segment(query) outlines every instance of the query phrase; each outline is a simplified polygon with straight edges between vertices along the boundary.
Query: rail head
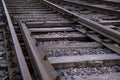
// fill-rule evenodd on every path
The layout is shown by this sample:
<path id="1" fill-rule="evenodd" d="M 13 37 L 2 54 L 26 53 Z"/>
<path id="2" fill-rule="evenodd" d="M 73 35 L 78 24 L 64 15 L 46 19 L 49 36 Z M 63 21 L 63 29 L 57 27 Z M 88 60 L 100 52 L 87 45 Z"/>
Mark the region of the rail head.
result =
<path id="1" fill-rule="evenodd" d="M 23 80 L 32 80 L 29 70 L 27 66 L 27 63 L 25 61 L 25 57 L 24 59 L 23 53 L 20 46 L 16 33 L 14 29 L 14 27 L 11 19 L 8 11 L 4 0 L 2 0 L 2 2 L 4 9 L 5 13 L 8 23 L 8 27 L 9 27 L 12 38 L 14 46 L 14 47 L 18 61 L 21 72 Z"/>
<path id="2" fill-rule="evenodd" d="M 43 80 L 59 80 L 59 77 L 55 70 L 54 70 L 52 66 L 48 60 L 44 60 L 42 56 L 41 54 L 40 56 L 41 52 L 40 51 L 42 50 L 38 50 L 38 49 L 36 45 L 35 41 L 31 36 L 29 30 L 27 28 L 26 24 L 24 22 L 20 21 L 19 22 L 19 23 L 21 27 L 22 32 L 24 36 L 24 38 L 28 47 L 29 51 L 30 54 L 29 54 L 31 57 L 34 65 L 37 70 L 37 72 L 39 75 L 38 76 Z M 48 70 L 48 67 L 52 68 L 51 69 L 51 71 Z"/>

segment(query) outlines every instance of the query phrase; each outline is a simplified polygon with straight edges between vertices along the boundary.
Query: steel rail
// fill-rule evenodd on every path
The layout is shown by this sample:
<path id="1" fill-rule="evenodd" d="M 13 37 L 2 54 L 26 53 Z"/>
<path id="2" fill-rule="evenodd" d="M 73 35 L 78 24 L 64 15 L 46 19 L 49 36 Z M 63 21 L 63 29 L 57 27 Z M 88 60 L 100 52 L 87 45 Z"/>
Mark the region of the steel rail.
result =
<path id="1" fill-rule="evenodd" d="M 115 1 L 113 0 L 114 1 L 108 0 L 101 0 L 103 1 L 112 2 L 116 3 L 120 3 L 119 1 Z"/>
<path id="2" fill-rule="evenodd" d="M 120 6 L 120 2 L 113 1 L 105 0 L 86 0 L 84 1 L 96 2 L 109 5 Z"/>
<path id="3" fill-rule="evenodd" d="M 109 9 L 107 9 L 100 7 L 95 6 L 85 3 L 87 4 L 83 3 L 79 3 L 74 1 L 62 0 L 61 0 L 62 2 L 68 4 L 78 7 L 82 7 L 93 10 L 103 13 L 107 13 L 113 15 L 120 16 L 120 11 L 113 10 Z M 60 1 L 58 0 L 53 0 L 58 2 Z"/>
<path id="4" fill-rule="evenodd" d="M 98 0 L 100 3 L 107 4 L 111 5 L 120 6 L 120 2 L 111 1 L 105 0 L 99 0 L 101 1 Z"/>
<path id="5" fill-rule="evenodd" d="M 12 23 L 12 20 L 11 19 L 8 11 L 4 0 L 2 0 L 3 5 L 5 12 L 6 17 L 8 22 L 8 24 L 12 38 L 14 46 L 14 47 L 18 61 L 21 72 L 23 80 L 32 80 L 30 73 L 28 69 L 27 64 L 25 61 L 25 59 L 22 52 L 18 39 L 16 33 L 14 29 L 14 27 Z"/>
<path id="6" fill-rule="evenodd" d="M 43 53 L 39 51 L 41 50 L 38 50 L 37 46 L 34 44 L 36 44 L 34 39 L 32 38 L 28 29 L 27 28 L 26 24 L 20 21 L 19 22 L 19 23 L 21 27 L 22 33 L 23 33 L 26 44 L 29 49 L 29 52 L 32 59 L 34 65 L 37 70 L 37 72 L 39 75 L 38 76 L 43 80 L 59 80 L 58 74 L 56 72 L 53 68 L 51 64 L 50 64 L 48 60 L 44 60 L 43 56 L 39 54 Z M 49 70 L 50 67 L 51 70 Z"/>
<path id="7" fill-rule="evenodd" d="M 116 6 L 120 6 L 120 2 L 116 1 L 112 0 L 114 1 L 110 0 L 112 1 L 108 0 L 89 0 L 89 1 L 102 3 L 103 4 L 112 5 Z"/>
<path id="8" fill-rule="evenodd" d="M 81 25 L 82 24 L 87 27 L 95 31 L 104 36 L 106 36 L 106 37 L 111 39 L 116 42 L 120 44 L 120 32 L 117 31 L 104 26 L 105 25 L 102 25 L 98 23 L 91 20 L 85 18 L 79 15 L 76 15 L 76 14 L 69 11 L 55 4 L 50 2 L 51 1 L 43 0 L 39 0 L 39 1 L 53 9 L 65 16 L 71 18 L 73 20 L 77 20 L 77 23 L 78 21 Z"/>

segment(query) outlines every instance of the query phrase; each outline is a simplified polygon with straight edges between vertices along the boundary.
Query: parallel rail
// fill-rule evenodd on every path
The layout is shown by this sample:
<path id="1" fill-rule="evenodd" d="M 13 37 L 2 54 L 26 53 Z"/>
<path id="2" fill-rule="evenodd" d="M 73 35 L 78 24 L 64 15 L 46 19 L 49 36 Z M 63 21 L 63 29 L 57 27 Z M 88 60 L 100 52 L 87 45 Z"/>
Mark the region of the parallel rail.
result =
<path id="1" fill-rule="evenodd" d="M 56 5 L 46 0 L 42 0 L 43 3 L 48 6 L 55 10 L 68 17 L 72 19 L 73 20 L 77 20 L 78 22 L 83 24 L 93 30 L 94 30 L 99 33 L 113 40 L 118 43 L 120 43 L 120 33 L 116 31 L 109 28 L 105 27 L 102 25 L 96 22 L 90 20 L 82 17 L 82 16 L 77 15 L 67 10 L 62 8 L 62 7 Z"/>
<path id="2" fill-rule="evenodd" d="M 94 0 L 90 0 L 88 1 L 99 2 L 100 3 L 109 5 L 120 6 L 120 2 L 109 0 L 99 0 L 101 1 L 97 0 L 98 1 Z"/>
<path id="3" fill-rule="evenodd" d="M 105 13 L 113 15 L 120 16 L 120 11 L 113 10 L 100 7 L 93 6 L 86 3 L 87 4 L 83 3 L 80 3 L 79 1 L 79 3 L 74 1 L 62 0 L 61 0 L 63 3 L 72 5 L 78 7 L 84 7 L 84 8 L 93 10 L 103 13 Z M 54 0 L 56 1 L 58 0 L 56 0 Z M 58 1 L 58 2 L 59 2 L 60 1 Z"/>
<path id="4" fill-rule="evenodd" d="M 44 56 L 40 55 L 40 54 L 44 53 L 40 50 L 38 50 L 36 44 L 35 46 L 35 42 L 30 35 L 30 34 L 27 28 L 26 24 L 20 21 L 19 22 L 20 26 L 21 24 L 21 29 L 25 39 L 28 47 L 30 50 L 31 55 L 33 60 L 33 64 L 34 63 L 37 70 L 39 74 L 40 77 L 41 75 L 41 79 L 44 80 L 58 80 L 59 78 L 59 77 L 55 71 L 54 71 L 52 66 L 51 65 L 48 60 L 44 60 Z M 40 51 L 42 52 L 39 52 Z"/>
<path id="5" fill-rule="evenodd" d="M 2 0 L 3 5 L 5 12 L 6 17 L 8 22 L 8 24 L 11 34 L 14 46 L 16 54 L 18 61 L 21 72 L 23 79 L 24 80 L 32 80 L 31 76 L 26 63 L 25 59 L 23 55 L 23 53 L 20 46 L 16 33 L 14 29 L 14 27 L 9 14 L 5 3 L 4 0 Z"/>

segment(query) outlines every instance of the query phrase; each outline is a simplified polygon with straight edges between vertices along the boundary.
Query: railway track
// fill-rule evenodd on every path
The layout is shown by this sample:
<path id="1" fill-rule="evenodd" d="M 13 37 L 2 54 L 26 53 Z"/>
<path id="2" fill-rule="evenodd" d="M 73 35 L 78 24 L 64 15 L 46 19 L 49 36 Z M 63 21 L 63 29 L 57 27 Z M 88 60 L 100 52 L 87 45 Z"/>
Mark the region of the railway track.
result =
<path id="1" fill-rule="evenodd" d="M 119 6 L 120 2 L 119 0 L 102 0 L 98 2 L 100 3 L 110 5 Z M 94 0 L 89 0 L 92 1 L 96 1 Z"/>
<path id="2" fill-rule="evenodd" d="M 42 1 L 36 0 L 2 0 L 3 5 L 8 22 L 8 26 L 10 30 L 11 36 L 15 50 L 16 57 L 18 61 L 18 64 L 21 75 L 21 78 L 17 77 L 18 78 L 14 80 L 18 80 L 22 78 L 22 80 L 77 80 L 85 80 L 92 79 L 90 80 L 96 79 L 96 80 L 104 78 L 105 80 L 105 74 L 108 78 L 106 79 L 117 79 L 119 80 L 120 70 L 120 55 L 119 57 L 120 52 L 120 48 L 119 43 L 120 39 L 118 38 L 120 35 L 112 30 L 108 28 L 104 29 L 101 25 L 96 25 L 96 23 L 87 21 L 77 15 L 74 14 L 69 11 L 54 4 L 46 0 L 40 0 Z M 104 31 L 98 29 L 95 27 L 101 27 Z M 10 80 L 13 80 L 11 77 L 10 78 Z M 113 36 L 111 35 L 109 34 L 113 34 Z"/>
<path id="3" fill-rule="evenodd" d="M 119 20 L 120 14 L 119 16 L 120 12 L 116 10 L 109 10 L 102 5 L 100 3 L 98 6 L 96 2 L 96 4 L 94 3 L 90 3 L 83 1 L 76 0 L 74 1 L 66 0 L 62 0 L 62 2 L 60 2 L 56 0 L 51 0 L 51 2 L 55 3 L 60 6 L 78 15 L 91 20 L 99 23 L 105 26 L 106 27 L 108 27 L 118 31 L 120 31 L 119 24 L 119 22 L 120 18 Z M 117 12 L 118 14 L 118 15 L 116 14 Z"/>
<path id="4" fill-rule="evenodd" d="M 19 34 L 20 33 L 16 33 L 14 28 L 10 19 L 10 17 L 8 13 L 5 5 L 4 0 L 0 0 L 0 80 L 23 80 L 21 79 L 27 80 L 27 79 L 31 80 L 31 78 L 29 70 L 27 64 L 29 62 L 26 62 L 24 57 L 23 54 L 22 50 L 21 43 L 19 43 L 19 41 L 17 37 Z"/>
<path id="5" fill-rule="evenodd" d="M 120 1 L 118 0 L 112 0 L 114 1 L 110 0 L 106 0 L 106 1 L 117 2 L 119 3 Z"/>
<path id="6" fill-rule="evenodd" d="M 78 7 L 89 9 L 90 9 L 103 13 L 107 13 L 112 15 L 116 15 L 120 16 L 119 13 L 120 13 L 119 9 L 120 10 L 119 6 L 108 5 L 106 4 L 98 3 L 101 1 L 86 1 L 76 0 L 70 1 L 72 0 L 62 0 L 62 2 L 65 2 L 63 4 L 75 5 L 73 6 Z M 50 1 L 54 1 L 56 0 L 52 0 Z M 57 0 L 56 1 L 57 3 Z M 59 1 L 58 0 L 58 2 L 59 2 Z"/>

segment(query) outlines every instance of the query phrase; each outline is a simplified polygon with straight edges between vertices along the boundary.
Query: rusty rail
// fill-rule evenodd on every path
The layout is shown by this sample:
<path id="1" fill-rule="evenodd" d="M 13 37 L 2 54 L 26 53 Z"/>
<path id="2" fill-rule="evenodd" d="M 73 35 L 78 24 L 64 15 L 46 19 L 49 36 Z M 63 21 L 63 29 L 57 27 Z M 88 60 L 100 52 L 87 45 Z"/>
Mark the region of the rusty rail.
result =
<path id="1" fill-rule="evenodd" d="M 39 55 L 43 53 L 42 52 L 40 49 L 39 51 L 36 45 L 35 46 L 36 42 L 33 38 L 32 38 L 28 29 L 27 28 L 26 24 L 20 21 L 19 22 L 19 23 L 21 27 L 22 32 L 24 36 L 25 41 L 29 50 L 30 55 L 32 59 L 34 65 L 38 74 L 40 74 L 38 76 L 43 80 L 59 80 L 58 74 L 56 72 L 53 68 L 52 66 L 47 59 L 45 61 L 44 58 L 42 55 Z"/>
<path id="2" fill-rule="evenodd" d="M 4 0 L 2 0 L 3 5 L 5 12 L 6 17 L 8 22 L 8 24 L 12 38 L 14 46 L 14 47 L 18 61 L 21 72 L 23 79 L 24 80 L 32 80 L 30 73 L 28 69 L 27 64 L 25 61 L 25 59 L 22 52 L 18 39 L 14 29 L 14 27 L 12 23 L 12 21 L 9 14 Z"/>
<path id="3" fill-rule="evenodd" d="M 43 1 L 39 1 L 46 5 L 58 12 L 67 17 L 72 18 L 70 19 L 75 20 L 76 18 L 77 22 L 80 22 L 78 23 L 82 24 L 87 27 L 97 32 L 102 35 L 107 37 L 113 40 L 118 43 L 120 43 L 120 32 L 114 30 L 107 27 L 105 27 L 102 25 L 98 23 L 91 20 L 85 18 L 81 16 L 77 15 L 76 14 L 69 11 L 59 6 L 57 6 L 57 5 L 50 2 L 46 0 L 41 0 Z"/>

